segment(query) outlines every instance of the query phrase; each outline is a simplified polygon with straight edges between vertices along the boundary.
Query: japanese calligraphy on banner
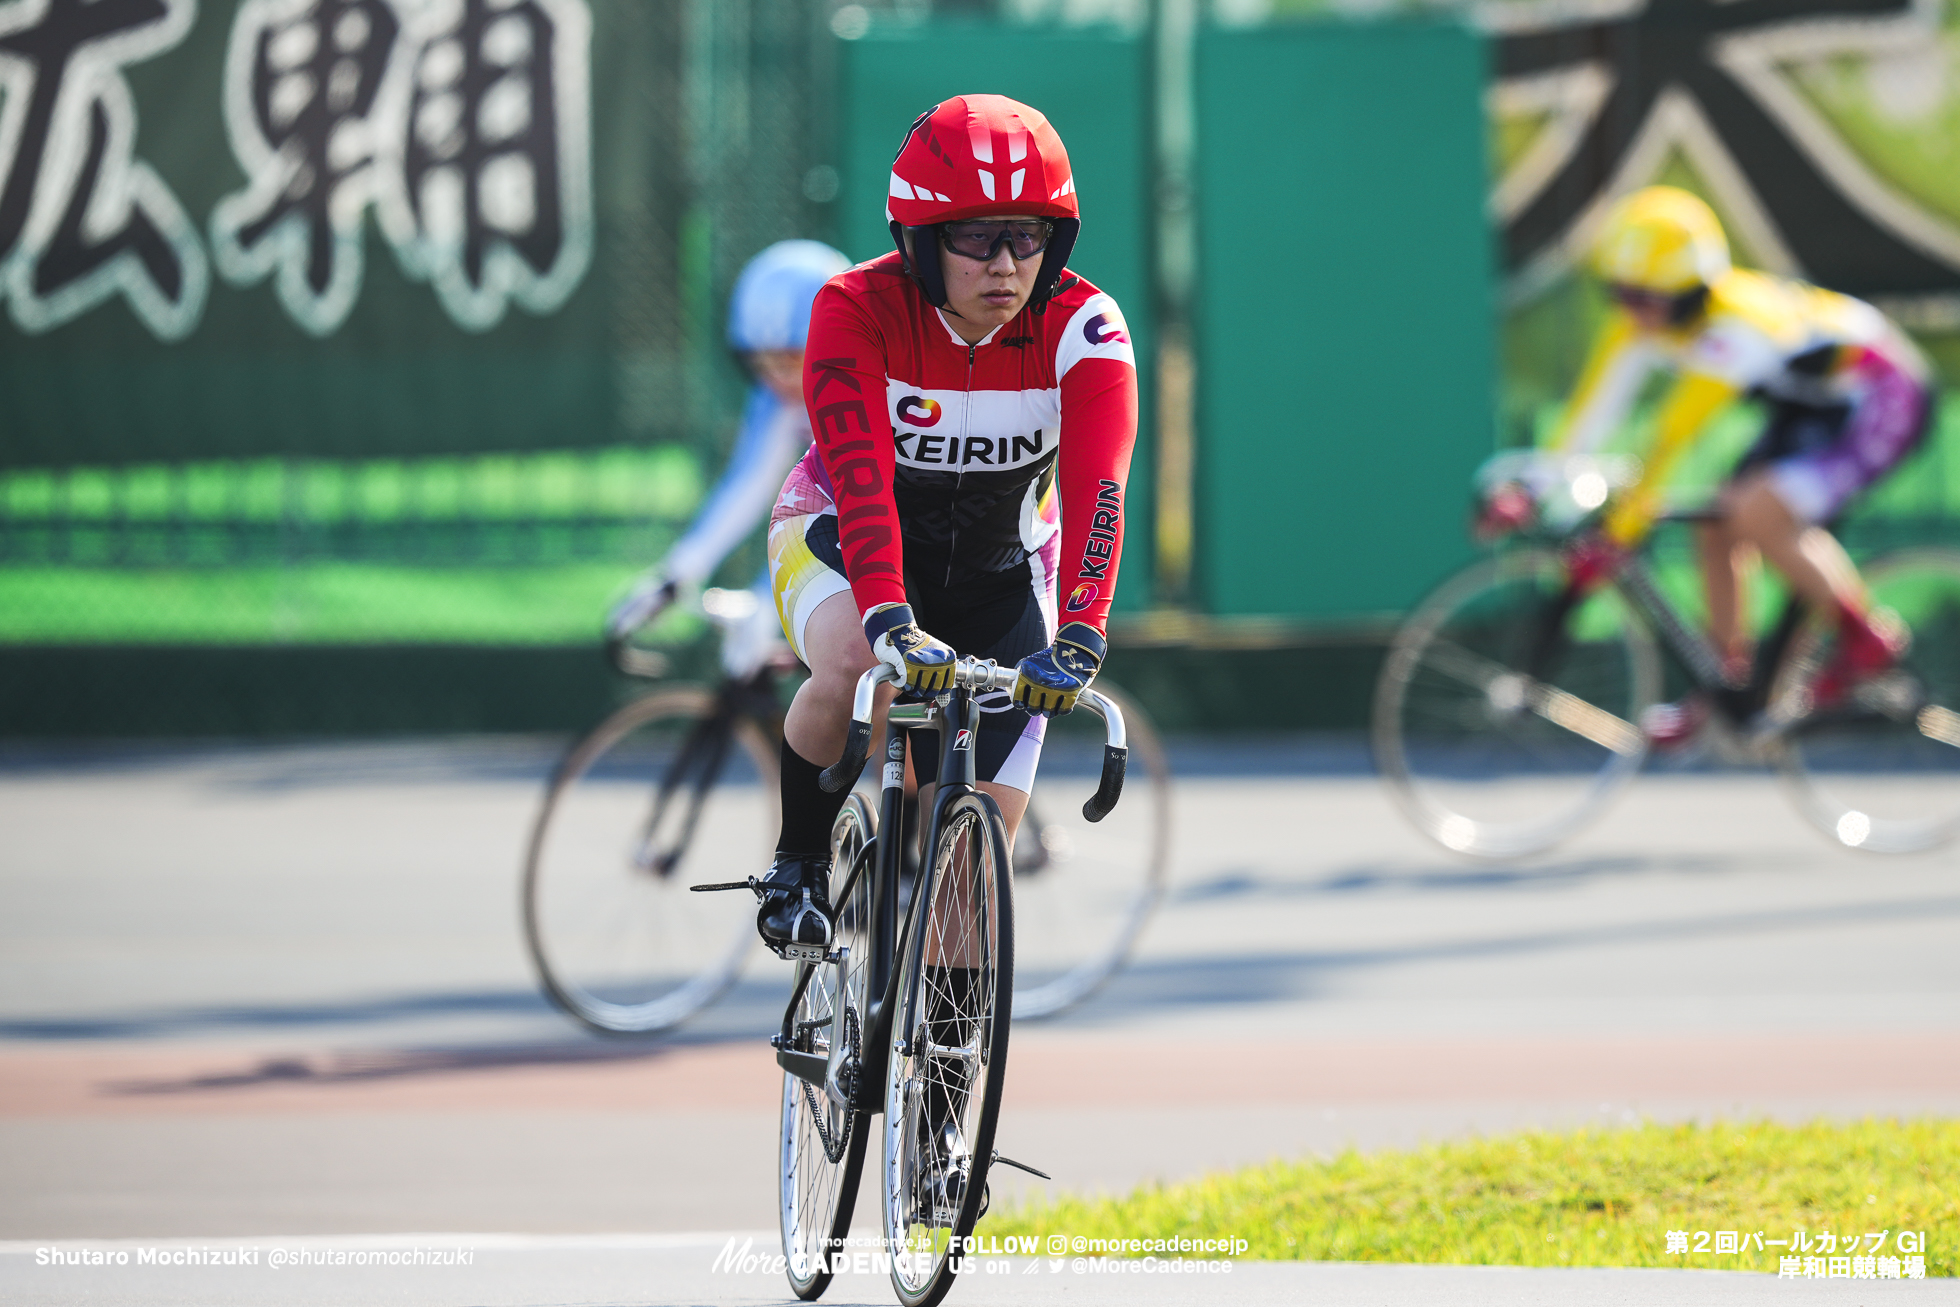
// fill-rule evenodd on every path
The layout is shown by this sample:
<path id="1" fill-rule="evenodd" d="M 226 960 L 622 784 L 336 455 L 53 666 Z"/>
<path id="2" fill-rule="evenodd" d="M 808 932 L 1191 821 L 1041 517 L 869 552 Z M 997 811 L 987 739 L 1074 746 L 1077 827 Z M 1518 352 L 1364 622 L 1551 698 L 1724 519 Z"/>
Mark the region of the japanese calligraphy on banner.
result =
<path id="1" fill-rule="evenodd" d="M 721 340 L 721 307 L 744 263 L 772 241 L 825 232 L 836 187 L 814 124 L 833 95 L 813 46 L 812 9 L 795 0 L 0 0 L 0 469 L 262 458 L 384 459 L 679 442 L 715 459 L 740 409 L 744 380 Z"/>
<path id="2" fill-rule="evenodd" d="M 406 277 L 428 285 L 452 322 L 470 332 L 494 327 L 513 303 L 539 315 L 562 306 L 588 269 L 593 249 L 589 64 L 591 20 L 584 0 L 243 0 L 231 22 L 220 97 L 227 140 L 246 184 L 219 200 L 208 219 L 208 246 L 168 179 L 142 158 L 141 115 L 124 70 L 181 44 L 196 20 L 195 0 L 16 0 L 0 7 L 0 278 L 12 323 L 29 335 L 49 331 L 119 296 L 158 340 L 180 340 L 195 330 L 207 302 L 213 261 L 226 283 L 245 288 L 269 281 L 287 315 L 307 333 L 325 337 L 340 328 L 361 298 L 369 213 Z"/>
<path id="3" fill-rule="evenodd" d="M 1505 0 L 1481 11 L 1494 42 L 1492 104 L 1503 143 L 1494 203 L 1515 294 L 1528 299 L 1554 281 L 1585 250 L 1612 200 L 1677 168 L 1715 202 L 1752 264 L 1868 296 L 1960 299 L 1960 194 L 1949 154 L 1960 96 L 1960 43 L 1943 0 Z"/>
<path id="4" fill-rule="evenodd" d="M 405 271 L 429 283 L 456 324 L 477 331 L 497 324 L 511 300 L 538 314 L 558 308 L 586 270 L 592 249 L 586 56 L 590 22 L 582 0 L 246 0 L 232 30 L 225 85 L 226 130 L 251 183 L 220 203 L 212 219 L 213 244 L 226 279 L 245 286 L 271 275 L 285 308 L 306 330 L 325 335 L 340 325 L 359 296 L 363 260 L 362 219 L 371 206 Z"/>
<path id="5" fill-rule="evenodd" d="M 159 338 L 178 339 L 194 328 L 205 302 L 210 270 L 192 220 L 166 181 L 136 155 L 139 114 L 122 69 L 178 45 L 193 24 L 194 0 L 19 0 L 0 7 L 0 228 L 0 287 L 16 325 L 28 332 L 47 331 L 120 295 Z"/>

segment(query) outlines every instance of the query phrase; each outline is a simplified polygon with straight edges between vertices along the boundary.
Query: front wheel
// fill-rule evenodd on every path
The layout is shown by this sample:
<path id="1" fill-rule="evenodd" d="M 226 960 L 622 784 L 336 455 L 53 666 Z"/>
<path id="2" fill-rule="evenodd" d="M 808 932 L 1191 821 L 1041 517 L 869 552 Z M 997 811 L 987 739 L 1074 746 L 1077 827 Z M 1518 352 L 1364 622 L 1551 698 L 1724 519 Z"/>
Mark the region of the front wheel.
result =
<path id="1" fill-rule="evenodd" d="M 741 880 L 766 868 L 777 822 L 777 754 L 757 725 L 700 688 L 678 687 L 655 692 L 623 706 L 572 747 L 550 783 L 528 844 L 523 885 L 523 911 L 527 945 L 547 994 L 564 1010 L 592 1029 L 613 1033 L 649 1033 L 671 1028 L 717 998 L 736 980 L 755 935 L 755 900 L 747 893 L 691 893 L 691 884 Z"/>
<path id="2" fill-rule="evenodd" d="M 830 901 L 837 909 L 836 945 L 848 951 L 842 964 L 797 963 L 795 983 L 798 996 L 790 1044 L 796 1051 L 828 1059 L 836 1040 L 843 1039 L 845 1069 L 839 1080 L 847 1101 L 839 1104 L 827 1091 L 785 1070 L 780 1135 L 780 1207 L 782 1240 L 789 1283 L 799 1298 L 813 1301 L 825 1291 L 833 1275 L 831 1258 L 842 1246 L 848 1232 L 866 1148 L 866 1130 L 859 1110 L 858 1078 L 868 1038 L 868 990 L 875 819 L 867 800 L 854 792 L 834 822 L 831 841 L 833 865 Z"/>
<path id="3" fill-rule="evenodd" d="M 1938 848 L 1960 834 L 1960 552 L 1917 548 L 1883 556 L 1862 570 L 1875 604 L 1901 618 L 1911 633 L 1911 643 L 1897 667 L 1855 687 L 1845 705 L 1800 719 L 1776 750 L 1780 769 L 1803 816 L 1829 838 L 1844 846 L 1875 852 L 1906 853 Z M 1830 637 L 1814 625 L 1798 633 L 1781 664 L 1774 705 L 1803 690 L 1830 656 Z"/>
<path id="4" fill-rule="evenodd" d="M 1166 893 L 1172 825 L 1172 779 L 1165 749 L 1146 712 L 1122 691 L 1098 681 L 1096 691 L 1113 701 L 1124 717 L 1129 749 L 1129 774 L 1120 803 L 1101 822 L 1091 823 L 1082 815 L 1083 802 L 1098 791 L 1105 733 L 1100 717 L 1084 707 L 1048 723 L 1039 778 L 1013 848 L 1016 892 L 1022 912 L 1016 947 L 1015 1017 L 1023 1021 L 1056 1015 L 1085 1000 L 1120 970 Z"/>
<path id="5" fill-rule="evenodd" d="M 1590 823 L 1637 772 L 1647 745 L 1637 722 L 1659 693 L 1661 665 L 1651 637 L 1616 590 L 1601 590 L 1575 603 L 1567 601 L 1567 566 L 1551 550 L 1518 548 L 1472 566 L 1443 584 L 1406 619 L 1391 643 L 1376 689 L 1372 730 L 1374 754 L 1394 800 L 1421 832 L 1452 851 L 1485 858 L 1517 857 L 1543 851 Z"/>
<path id="6" fill-rule="evenodd" d="M 1004 822 L 992 798 L 970 790 L 949 801 L 909 918 L 891 1030 L 894 1046 L 887 1064 L 883 1151 L 883 1225 L 896 1294 L 907 1307 L 932 1307 L 949 1291 L 963 1255 L 962 1246 L 985 1207 L 1012 1015 L 1014 964 L 1013 892 Z"/>

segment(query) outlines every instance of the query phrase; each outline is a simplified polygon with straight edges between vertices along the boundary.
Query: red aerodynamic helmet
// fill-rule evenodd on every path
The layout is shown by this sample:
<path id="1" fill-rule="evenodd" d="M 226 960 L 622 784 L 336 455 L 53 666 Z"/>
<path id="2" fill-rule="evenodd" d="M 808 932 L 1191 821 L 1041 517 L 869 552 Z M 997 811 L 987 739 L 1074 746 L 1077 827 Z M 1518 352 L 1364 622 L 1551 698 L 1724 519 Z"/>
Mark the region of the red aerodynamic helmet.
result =
<path id="1" fill-rule="evenodd" d="M 1032 214 L 1056 223 L 1029 301 L 1037 313 L 1042 312 L 1061 275 L 1079 231 L 1079 207 L 1067 154 L 1058 135 L 1041 112 L 1002 95 L 960 95 L 939 104 L 913 122 L 894 160 L 888 190 L 887 215 L 893 236 L 909 272 L 933 305 L 944 306 L 946 299 L 937 253 L 939 224 L 990 215 Z M 934 258 L 907 255 L 905 233 L 910 231 L 915 251 L 932 250 Z"/>

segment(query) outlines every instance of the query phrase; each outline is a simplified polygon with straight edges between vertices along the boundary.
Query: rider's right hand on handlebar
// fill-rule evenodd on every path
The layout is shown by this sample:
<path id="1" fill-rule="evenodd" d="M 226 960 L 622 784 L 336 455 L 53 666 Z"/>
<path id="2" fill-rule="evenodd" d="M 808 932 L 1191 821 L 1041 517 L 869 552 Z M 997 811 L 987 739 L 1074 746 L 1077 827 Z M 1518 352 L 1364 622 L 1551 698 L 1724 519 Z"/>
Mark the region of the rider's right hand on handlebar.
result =
<path id="1" fill-rule="evenodd" d="M 615 644 L 623 641 L 651 622 L 673 602 L 678 592 L 678 584 L 657 573 L 649 573 L 638 581 L 631 592 L 615 606 L 607 618 L 606 633 L 608 642 Z"/>
<path id="2" fill-rule="evenodd" d="M 893 668 L 902 676 L 905 689 L 916 693 L 935 694 L 951 689 L 957 655 L 952 648 L 921 630 L 916 624 L 909 603 L 880 605 L 864 617 L 864 628 L 874 656 L 882 663 Z"/>

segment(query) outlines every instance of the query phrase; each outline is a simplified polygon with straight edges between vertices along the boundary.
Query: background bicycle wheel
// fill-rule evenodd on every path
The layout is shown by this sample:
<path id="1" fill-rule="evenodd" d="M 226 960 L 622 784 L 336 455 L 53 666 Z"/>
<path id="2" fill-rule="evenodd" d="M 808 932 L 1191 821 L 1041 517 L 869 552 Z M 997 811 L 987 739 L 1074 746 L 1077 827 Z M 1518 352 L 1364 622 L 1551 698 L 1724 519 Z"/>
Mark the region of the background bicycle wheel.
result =
<path id="1" fill-rule="evenodd" d="M 778 827 L 775 751 L 752 722 L 742 719 L 722 741 L 725 749 L 712 786 L 694 803 L 694 785 L 708 761 L 704 751 L 684 748 L 713 699 L 702 689 L 676 688 L 648 696 L 622 708 L 576 746 L 553 785 L 533 838 L 526 885 L 526 922 L 531 949 L 548 990 L 573 1016 L 602 1031 L 645 1032 L 666 1028 L 692 1015 L 732 984 L 754 941 L 755 900 L 749 892 L 692 893 L 690 885 L 744 879 L 765 869 Z M 669 778 L 681 781 L 655 822 L 658 787 Z M 660 858 L 677 852 L 670 865 L 662 869 Z"/>
<path id="2" fill-rule="evenodd" d="M 1798 724 L 1780 756 L 1784 774 L 1804 815 L 1827 836 L 1848 847 L 1878 852 L 1914 852 L 1944 845 L 1960 832 L 1960 622 L 1960 554 L 1946 549 L 1904 550 L 1867 563 L 1863 571 L 1874 600 L 1897 615 L 1909 629 L 1913 640 L 1897 671 L 1874 679 L 1853 695 L 1857 711 L 1821 714 L 1815 722 Z M 1785 664 L 1785 676 L 1807 684 L 1828 655 L 1829 643 L 1815 624 L 1800 635 Z"/>
<path id="3" fill-rule="evenodd" d="M 1119 970 L 1162 897 L 1168 873 L 1171 792 L 1168 766 L 1156 733 L 1140 709 L 1113 687 L 1097 686 L 1124 710 L 1130 745 L 1128 774 L 1121 802 L 1098 824 L 1083 818 L 1082 805 L 1098 788 L 1105 735 L 1103 719 L 1085 708 L 1050 722 L 1029 816 L 1021 825 L 1014 851 L 1017 922 L 1015 1016 L 1022 1020 L 1054 1015 L 1085 999 Z"/>
<path id="4" fill-rule="evenodd" d="M 1377 685 L 1372 736 L 1375 756 L 1393 798 L 1419 830 L 1453 852 L 1504 859 L 1540 852 L 1574 833 L 1597 815 L 1637 770 L 1646 748 L 1633 724 L 1660 689 L 1660 665 L 1651 637 L 1615 591 L 1603 590 L 1582 601 L 1565 619 L 1546 666 L 1536 666 L 1535 650 L 1547 618 L 1567 584 L 1565 564 L 1550 551 L 1532 548 L 1507 551 L 1458 573 L 1429 596 L 1399 629 Z M 1574 714 L 1598 713 L 1630 743 L 1620 750 L 1574 729 Z M 1557 694 L 1548 708 L 1532 709 L 1532 695 Z"/>

